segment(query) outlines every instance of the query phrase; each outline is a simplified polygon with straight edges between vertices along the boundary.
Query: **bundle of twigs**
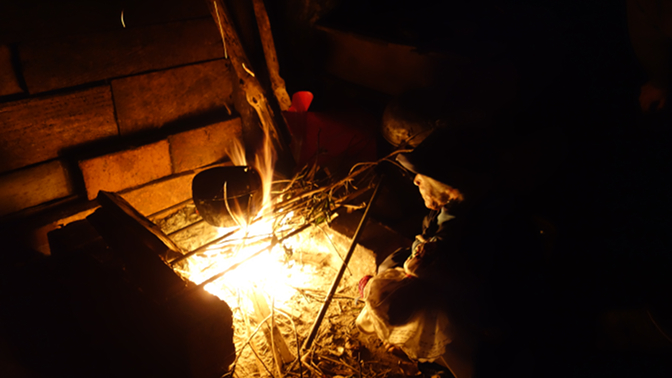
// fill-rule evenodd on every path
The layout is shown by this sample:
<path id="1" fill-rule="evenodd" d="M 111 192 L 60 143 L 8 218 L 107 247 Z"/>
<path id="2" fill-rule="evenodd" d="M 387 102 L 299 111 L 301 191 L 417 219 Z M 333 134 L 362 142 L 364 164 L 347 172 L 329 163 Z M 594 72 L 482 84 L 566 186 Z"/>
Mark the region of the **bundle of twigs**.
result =
<path id="1" fill-rule="evenodd" d="M 318 174 L 323 173 L 316 164 L 305 167 L 290 180 L 274 182 L 274 188 L 282 188 L 275 192 L 275 200 L 270 212 L 275 219 L 279 221 L 283 220 L 290 215 L 301 222 L 307 222 L 317 224 L 331 220 L 335 210 L 341 207 L 359 208 L 364 206 L 355 206 L 347 204 L 370 188 L 375 174 L 375 168 L 384 161 L 398 164 L 391 158 L 400 153 L 408 152 L 410 150 L 397 150 L 375 162 L 365 162 L 354 165 L 345 177 L 335 178 L 330 175 L 320 178 Z"/>

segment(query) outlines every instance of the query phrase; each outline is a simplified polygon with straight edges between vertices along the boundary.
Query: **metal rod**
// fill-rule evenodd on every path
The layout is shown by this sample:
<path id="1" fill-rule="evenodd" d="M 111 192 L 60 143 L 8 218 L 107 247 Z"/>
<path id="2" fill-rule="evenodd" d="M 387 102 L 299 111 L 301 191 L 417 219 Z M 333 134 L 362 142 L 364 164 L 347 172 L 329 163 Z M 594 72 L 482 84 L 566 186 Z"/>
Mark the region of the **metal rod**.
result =
<path id="1" fill-rule="evenodd" d="M 170 265 L 173 265 L 185 259 L 190 257 L 195 254 L 199 253 L 206 250 L 209 247 L 227 238 L 232 235 L 236 232 L 238 232 L 239 228 L 237 228 L 232 231 L 205 244 L 192 251 L 185 254 L 167 263 Z"/>
<path id="2" fill-rule="evenodd" d="M 201 219 L 197 221 L 182 228 L 176 230 L 166 235 L 168 236 L 172 236 L 183 231 L 185 231 L 195 227 L 200 224 L 206 221 L 203 219 Z"/>
<path id="3" fill-rule="evenodd" d="M 382 177 L 381 177 L 375 187 L 374 191 L 362 217 L 353 237 L 350 247 L 344 259 L 340 269 L 332 284 L 331 288 L 325 300 L 309 334 L 303 345 L 304 350 L 309 349 L 311 346 L 332 299 L 335 293 L 354 251 L 365 224 L 368 218 L 369 212 L 375 200 L 382 182 Z"/>
<path id="4" fill-rule="evenodd" d="M 188 199 L 183 201 L 151 214 L 146 217 L 150 219 L 155 218 L 156 218 L 161 215 L 169 213 L 174 210 L 187 204 L 193 201 L 193 200 L 194 199 L 190 198 Z"/>

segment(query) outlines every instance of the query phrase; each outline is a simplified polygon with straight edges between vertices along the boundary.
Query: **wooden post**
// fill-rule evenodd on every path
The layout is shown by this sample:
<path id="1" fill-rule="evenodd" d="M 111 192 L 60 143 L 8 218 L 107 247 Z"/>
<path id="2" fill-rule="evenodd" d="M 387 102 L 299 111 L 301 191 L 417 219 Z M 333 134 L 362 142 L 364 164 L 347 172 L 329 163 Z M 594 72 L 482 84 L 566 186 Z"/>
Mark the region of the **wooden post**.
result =
<path id="1" fill-rule="evenodd" d="M 272 140 L 281 160 L 292 159 L 287 146 L 288 130 L 285 124 L 279 125 L 275 120 L 283 120 L 281 116 L 275 115 L 267 98 L 264 90 L 256 76 L 241 44 L 234 26 L 230 19 L 228 11 L 222 0 L 206 0 L 213 18 L 217 25 L 224 43 L 224 47 L 234 73 L 237 78 L 234 82 L 238 84 L 239 90 L 243 93 L 248 104 L 253 108 L 261 126 L 262 131 Z M 254 122 L 249 113 L 242 109 L 238 109 L 244 122 L 249 123 Z"/>
<path id="2" fill-rule="evenodd" d="M 279 73 L 279 66 L 270 23 L 263 0 L 253 0 L 254 7 L 254 11 L 259 31 L 263 49 L 272 89 L 282 111 L 288 110 L 291 105 L 291 100 L 287 92 L 284 81 Z"/>

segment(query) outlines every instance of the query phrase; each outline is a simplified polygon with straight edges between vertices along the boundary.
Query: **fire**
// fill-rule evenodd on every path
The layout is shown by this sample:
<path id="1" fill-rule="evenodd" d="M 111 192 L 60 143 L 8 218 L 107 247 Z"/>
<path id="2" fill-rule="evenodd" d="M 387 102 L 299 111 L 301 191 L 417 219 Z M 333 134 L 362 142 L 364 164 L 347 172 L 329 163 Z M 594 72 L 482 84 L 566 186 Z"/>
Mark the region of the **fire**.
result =
<path id="1" fill-rule="evenodd" d="M 259 213 L 251 217 L 254 221 L 250 224 L 242 224 L 238 227 L 218 229 L 218 237 L 231 234 L 219 243 L 210 247 L 202 253 L 185 260 L 179 265 L 174 267 L 176 271 L 197 285 L 222 272 L 226 272 L 222 277 L 205 285 L 204 289 L 228 303 L 233 309 L 238 308 L 248 315 L 255 311 L 247 294 L 254 292 L 265 294 L 276 307 L 288 309 L 286 305 L 296 293 L 296 288 L 304 287 L 317 272 L 315 268 L 298 263 L 297 259 L 305 246 L 306 238 L 300 234 L 278 241 L 306 220 L 295 219 L 294 213 L 289 213 L 279 221 L 271 214 L 272 202 L 271 191 L 274 165 L 276 157 L 270 131 L 264 126 L 264 135 L 261 146 L 254 158 L 254 167 L 262 177 L 263 205 Z M 245 151 L 240 141 L 234 140 L 229 147 L 227 152 L 234 165 L 248 165 Z M 311 244 L 312 251 L 317 246 Z"/>
<path id="2" fill-rule="evenodd" d="M 289 311 L 290 300 L 296 293 L 298 288 L 306 287 L 317 272 L 314 266 L 300 264 L 301 255 L 308 248 L 313 254 L 317 248 L 326 253 L 324 246 L 306 244 L 311 240 L 300 234 L 278 243 L 273 236 L 272 219 L 262 219 L 243 229 L 238 230 L 220 243 L 209 248 L 203 253 L 187 260 L 175 269 L 197 285 L 216 274 L 229 270 L 219 279 L 204 286 L 205 290 L 225 301 L 233 308 L 239 307 L 245 314 L 250 314 L 255 310 L 246 294 L 254 291 L 265 294 L 279 308 Z M 220 236 L 236 230 L 231 228 L 223 228 L 218 230 Z M 289 231 L 288 225 L 283 225 L 284 231 Z"/>

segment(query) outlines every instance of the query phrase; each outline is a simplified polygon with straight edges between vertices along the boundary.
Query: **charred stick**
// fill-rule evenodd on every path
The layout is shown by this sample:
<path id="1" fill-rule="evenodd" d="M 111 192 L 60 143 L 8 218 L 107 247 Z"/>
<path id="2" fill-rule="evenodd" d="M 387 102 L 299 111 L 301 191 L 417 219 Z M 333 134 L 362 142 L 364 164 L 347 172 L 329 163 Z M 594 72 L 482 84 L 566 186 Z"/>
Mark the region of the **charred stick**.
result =
<path id="1" fill-rule="evenodd" d="M 309 334 L 308 338 L 304 341 L 303 349 L 305 350 L 310 348 L 328 308 L 350 260 L 353 254 L 359 238 L 363 230 L 373 203 L 375 200 L 382 182 L 382 177 L 375 186 L 374 191 L 353 237 L 352 242 L 339 271 L 324 302 Z"/>

